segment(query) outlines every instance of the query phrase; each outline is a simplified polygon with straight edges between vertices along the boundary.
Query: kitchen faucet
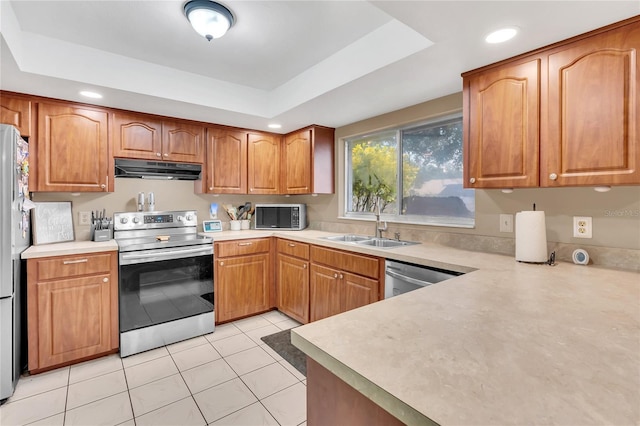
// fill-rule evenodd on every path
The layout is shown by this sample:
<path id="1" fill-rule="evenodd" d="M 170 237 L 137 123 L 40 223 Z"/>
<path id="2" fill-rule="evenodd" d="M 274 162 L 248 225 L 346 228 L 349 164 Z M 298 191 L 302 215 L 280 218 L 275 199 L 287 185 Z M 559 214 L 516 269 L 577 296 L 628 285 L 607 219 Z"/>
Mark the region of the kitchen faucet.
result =
<path id="1" fill-rule="evenodd" d="M 387 225 L 386 221 L 381 224 L 380 217 L 380 209 L 381 199 L 378 197 L 376 201 L 376 209 L 375 213 L 376 221 L 376 229 L 375 234 L 374 234 L 376 238 L 383 238 L 381 233 L 387 230 Z"/>

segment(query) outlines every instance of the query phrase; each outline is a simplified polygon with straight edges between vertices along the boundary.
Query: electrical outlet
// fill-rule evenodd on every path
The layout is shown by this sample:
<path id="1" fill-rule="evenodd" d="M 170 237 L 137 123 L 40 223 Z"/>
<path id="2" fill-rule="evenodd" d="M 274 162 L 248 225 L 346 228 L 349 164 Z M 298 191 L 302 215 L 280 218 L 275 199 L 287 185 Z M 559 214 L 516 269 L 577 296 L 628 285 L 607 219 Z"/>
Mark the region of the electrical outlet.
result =
<path id="1" fill-rule="evenodd" d="M 578 238 L 592 238 L 592 217 L 577 217 L 573 216 L 573 237 Z"/>
<path id="2" fill-rule="evenodd" d="M 78 213 L 79 223 L 79 225 L 90 225 L 91 221 L 91 214 L 90 212 L 82 211 Z"/>
<path id="3" fill-rule="evenodd" d="M 513 215 L 511 214 L 500 214 L 500 226 L 499 228 L 500 232 L 512 233 L 513 231 Z"/>

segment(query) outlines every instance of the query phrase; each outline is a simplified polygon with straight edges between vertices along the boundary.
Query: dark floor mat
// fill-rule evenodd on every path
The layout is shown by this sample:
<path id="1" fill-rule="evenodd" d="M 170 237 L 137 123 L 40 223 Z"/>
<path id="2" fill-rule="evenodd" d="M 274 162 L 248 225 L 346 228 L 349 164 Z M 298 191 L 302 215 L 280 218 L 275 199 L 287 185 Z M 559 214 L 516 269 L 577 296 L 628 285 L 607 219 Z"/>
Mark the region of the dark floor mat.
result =
<path id="1" fill-rule="evenodd" d="M 292 365 L 302 374 L 306 376 L 306 355 L 296 347 L 291 344 L 291 339 L 290 330 L 288 329 L 271 335 L 265 336 L 261 338 L 264 342 L 288 362 Z"/>

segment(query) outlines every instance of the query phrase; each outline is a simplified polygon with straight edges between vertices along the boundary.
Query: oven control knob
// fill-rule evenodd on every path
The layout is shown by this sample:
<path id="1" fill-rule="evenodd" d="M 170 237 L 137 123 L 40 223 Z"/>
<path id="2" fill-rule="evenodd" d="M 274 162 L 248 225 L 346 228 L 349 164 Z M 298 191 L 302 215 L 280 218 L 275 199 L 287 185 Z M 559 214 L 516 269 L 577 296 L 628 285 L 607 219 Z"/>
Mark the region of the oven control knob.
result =
<path id="1" fill-rule="evenodd" d="M 128 218 L 126 217 L 122 217 L 120 220 L 121 223 L 124 224 L 128 223 Z"/>
<path id="2" fill-rule="evenodd" d="M 193 215 L 189 214 L 187 215 L 186 216 L 186 220 L 188 221 L 192 221 L 193 219 Z"/>
<path id="3" fill-rule="evenodd" d="M 138 217 L 134 217 L 133 219 L 133 223 L 137 224 L 138 222 L 139 224 L 140 220 Z"/>
<path id="4" fill-rule="evenodd" d="M 182 216 L 177 216 L 177 221 L 180 222 L 184 222 L 184 219 L 186 219 Z"/>

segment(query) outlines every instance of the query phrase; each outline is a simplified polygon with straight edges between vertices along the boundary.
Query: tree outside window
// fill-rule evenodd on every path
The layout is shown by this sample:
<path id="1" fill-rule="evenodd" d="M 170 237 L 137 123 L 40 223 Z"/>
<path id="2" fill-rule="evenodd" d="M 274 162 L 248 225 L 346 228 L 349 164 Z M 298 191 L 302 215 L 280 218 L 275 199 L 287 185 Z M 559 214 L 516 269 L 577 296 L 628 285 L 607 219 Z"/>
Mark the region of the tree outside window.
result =
<path id="1" fill-rule="evenodd" d="M 380 199 L 382 212 L 387 220 L 457 226 L 473 226 L 475 209 L 474 191 L 462 188 L 462 121 L 460 116 L 456 116 L 415 126 L 391 130 L 349 139 L 345 143 L 347 164 L 346 196 L 347 216 L 360 216 L 374 211 L 376 200 Z"/>

